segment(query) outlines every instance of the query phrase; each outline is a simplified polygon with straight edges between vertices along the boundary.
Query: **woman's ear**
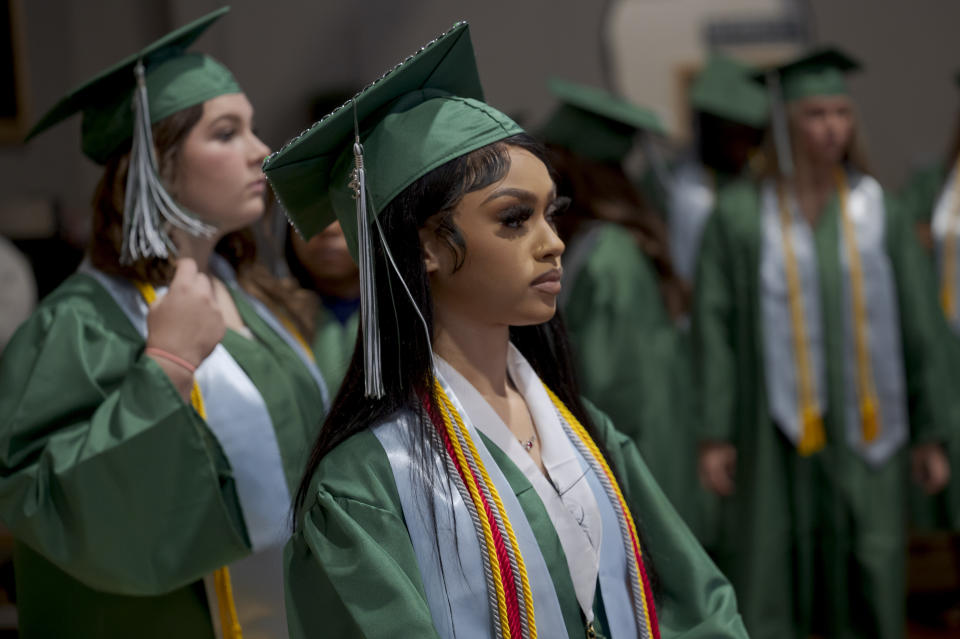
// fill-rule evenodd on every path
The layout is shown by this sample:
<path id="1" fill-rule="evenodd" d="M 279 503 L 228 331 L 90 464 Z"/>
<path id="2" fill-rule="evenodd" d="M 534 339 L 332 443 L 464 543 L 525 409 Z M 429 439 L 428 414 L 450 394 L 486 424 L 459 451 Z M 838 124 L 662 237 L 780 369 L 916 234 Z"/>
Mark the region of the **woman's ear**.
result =
<path id="1" fill-rule="evenodd" d="M 442 248 L 436 232 L 436 225 L 428 221 L 427 225 L 420 229 L 418 232 L 424 256 L 424 266 L 428 275 L 437 272 L 440 268 L 440 252 Z"/>

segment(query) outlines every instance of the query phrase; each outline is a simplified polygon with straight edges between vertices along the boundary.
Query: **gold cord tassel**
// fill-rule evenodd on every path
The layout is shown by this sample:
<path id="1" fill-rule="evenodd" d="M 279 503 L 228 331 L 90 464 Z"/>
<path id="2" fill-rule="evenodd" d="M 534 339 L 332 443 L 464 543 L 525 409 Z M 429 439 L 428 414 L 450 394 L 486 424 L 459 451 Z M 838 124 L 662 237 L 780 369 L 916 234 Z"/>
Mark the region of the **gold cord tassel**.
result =
<path id="1" fill-rule="evenodd" d="M 218 569 L 214 573 L 215 590 L 217 595 L 219 612 L 223 639 L 242 639 L 242 630 L 239 622 L 232 591 L 232 584 L 228 567 L 224 566 Z"/>
<path id="2" fill-rule="evenodd" d="M 951 321 L 957 319 L 957 303 L 955 295 L 956 287 L 956 275 L 957 245 L 960 240 L 960 234 L 958 234 L 958 224 L 960 224 L 960 158 L 958 158 L 955 168 L 952 186 L 954 200 L 948 221 L 948 226 L 944 236 L 940 283 L 940 300 L 945 316 Z"/>
<path id="3" fill-rule="evenodd" d="M 777 184 L 781 226 L 783 240 L 791 319 L 798 384 L 800 437 L 797 447 L 799 453 L 805 457 L 822 449 L 827 443 L 822 419 L 817 406 L 813 375 L 808 355 L 802 291 L 799 272 L 791 239 L 791 222 L 786 203 L 782 182 Z"/>
<path id="4" fill-rule="evenodd" d="M 843 227 L 843 232 L 849 263 L 853 303 L 858 392 L 863 442 L 873 442 L 879 434 L 881 422 L 873 378 L 869 347 L 868 326 L 863 275 L 859 252 L 856 244 L 855 231 L 848 210 L 848 188 L 845 171 L 841 167 L 835 172 Z"/>

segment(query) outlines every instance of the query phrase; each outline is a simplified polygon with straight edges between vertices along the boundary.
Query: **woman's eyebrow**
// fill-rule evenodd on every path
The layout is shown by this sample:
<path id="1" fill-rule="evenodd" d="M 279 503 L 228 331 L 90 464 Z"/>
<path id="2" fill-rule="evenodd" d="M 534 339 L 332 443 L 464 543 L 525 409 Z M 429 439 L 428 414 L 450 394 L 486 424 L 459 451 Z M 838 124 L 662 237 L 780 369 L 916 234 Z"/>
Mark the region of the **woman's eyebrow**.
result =
<path id="1" fill-rule="evenodd" d="M 223 120 L 228 120 L 235 124 L 242 122 L 242 118 L 238 115 L 230 113 L 228 113 L 219 116 L 211 121 L 209 125 L 210 127 L 214 126 Z"/>
<path id="2" fill-rule="evenodd" d="M 537 197 L 531 192 L 523 189 L 515 188 L 503 188 L 495 191 L 481 203 L 484 204 L 501 197 L 513 197 L 525 203 L 536 203 Z"/>
<path id="3" fill-rule="evenodd" d="M 481 203 L 484 204 L 501 197 L 513 197 L 525 203 L 532 204 L 536 204 L 539 198 L 532 192 L 524 189 L 508 187 L 495 191 Z M 556 187 L 554 184 L 546 198 L 547 203 L 556 199 Z"/>

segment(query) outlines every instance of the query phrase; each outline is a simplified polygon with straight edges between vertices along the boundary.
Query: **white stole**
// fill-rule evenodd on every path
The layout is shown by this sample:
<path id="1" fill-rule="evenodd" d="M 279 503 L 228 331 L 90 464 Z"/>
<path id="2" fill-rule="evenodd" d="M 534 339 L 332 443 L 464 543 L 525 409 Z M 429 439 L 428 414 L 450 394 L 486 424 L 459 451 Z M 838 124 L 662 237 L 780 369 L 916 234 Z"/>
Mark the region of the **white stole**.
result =
<path id="1" fill-rule="evenodd" d="M 528 404 L 540 438 L 549 473 L 552 466 L 558 477 L 551 476 L 557 488 L 549 483 L 489 405 L 479 411 L 475 396 L 466 399 L 457 393 L 458 386 L 464 395 L 478 394 L 451 366 L 439 360 L 435 374 L 463 421 L 504 504 L 526 566 L 533 597 L 538 637 L 563 637 L 567 634 L 553 582 L 532 530 L 510 485 L 478 434 L 483 431 L 525 474 L 542 500 L 564 550 L 580 608 L 588 620 L 592 619 L 593 597 L 598 579 L 612 639 L 638 637 L 626 558 L 617 517 L 595 474 L 565 433 L 559 417 L 541 383 L 524 358 L 511 345 L 510 372 Z M 468 511 L 455 487 L 446 482 L 424 495 L 426 485 L 413 460 L 409 431 L 410 416 L 404 413 L 372 428 L 385 450 L 392 469 L 435 626 L 442 638 L 490 638 L 494 631 L 477 536 Z M 435 527 L 424 502 L 432 498 L 437 523 Z M 437 472 L 446 477 L 442 459 L 435 459 Z M 578 522 L 586 522 L 589 533 Z M 534 471 L 541 479 L 532 480 Z"/>
<path id="2" fill-rule="evenodd" d="M 880 465 L 896 452 L 908 438 L 907 399 L 896 288 L 892 265 L 886 250 L 885 237 L 886 212 L 882 187 L 870 176 L 849 173 L 848 213 L 856 234 L 856 243 L 862 263 L 871 369 L 879 407 L 880 434 L 870 443 L 863 441 L 857 380 L 857 364 L 849 261 L 843 240 L 838 246 L 843 277 L 843 320 L 844 402 L 842 413 L 846 443 L 870 464 Z M 793 333 L 787 288 L 779 205 L 774 182 L 763 183 L 761 194 L 761 257 L 760 261 L 761 315 L 764 352 L 764 372 L 771 417 L 784 434 L 796 445 L 800 435 L 797 370 L 793 348 Z M 807 344 L 813 371 L 817 402 L 822 414 L 826 403 L 825 347 L 814 235 L 791 195 L 788 205 L 791 221 L 791 236 L 802 287 Z M 843 220 L 838 220 L 842 239 Z"/>
<path id="3" fill-rule="evenodd" d="M 673 173 L 668 194 L 667 211 L 669 235 L 669 247 L 673 266 L 676 273 L 687 282 L 691 282 L 695 279 L 696 266 L 702 233 L 715 204 L 715 193 L 710 175 L 702 165 L 692 159 L 686 159 Z"/>
<path id="4" fill-rule="evenodd" d="M 955 164 L 950 172 L 934 209 L 932 219 L 932 233 L 934 240 L 938 268 L 937 273 L 939 286 L 943 286 L 943 264 L 945 248 L 948 243 L 953 243 L 958 259 L 954 260 L 954 267 L 953 280 L 954 284 L 953 299 L 960 305 L 960 245 L 960 225 L 955 223 L 955 216 L 960 203 L 955 185 L 959 165 Z M 955 316 L 946 318 L 954 333 L 960 334 L 960 312 Z"/>

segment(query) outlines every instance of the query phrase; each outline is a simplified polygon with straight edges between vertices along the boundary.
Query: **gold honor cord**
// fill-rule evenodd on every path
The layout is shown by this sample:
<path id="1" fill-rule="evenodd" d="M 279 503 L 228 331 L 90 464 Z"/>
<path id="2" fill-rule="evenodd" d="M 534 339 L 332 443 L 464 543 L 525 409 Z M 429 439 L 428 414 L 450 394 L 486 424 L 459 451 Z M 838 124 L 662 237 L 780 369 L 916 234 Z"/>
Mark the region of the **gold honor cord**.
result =
<path id="1" fill-rule="evenodd" d="M 951 188 L 953 192 L 954 201 L 948 217 L 947 226 L 944 236 L 940 284 L 940 300 L 945 316 L 951 320 L 957 319 L 956 276 L 957 245 L 960 240 L 960 157 L 958 157 L 954 172 Z"/>
<path id="2" fill-rule="evenodd" d="M 214 571 L 214 582 L 223 639 L 242 639 L 242 632 L 236 609 L 229 570 L 226 565 Z M 191 404 L 200 417 L 206 421 L 206 411 L 200 388 L 195 378 L 191 390 Z M 134 282 L 137 288 L 148 305 L 152 305 L 156 299 L 156 291 L 150 284 L 142 282 Z"/>
<path id="3" fill-rule="evenodd" d="M 777 188 L 785 261 L 796 367 L 799 400 L 799 415 L 800 437 L 797 447 L 800 454 L 804 456 L 810 455 L 822 449 L 826 442 L 824 427 L 816 402 L 813 373 L 807 347 L 807 332 L 805 324 L 803 297 L 799 271 L 791 239 L 791 222 L 782 182 L 778 182 Z"/>
<path id="4" fill-rule="evenodd" d="M 835 174 L 841 211 L 844 238 L 848 255 L 853 303 L 858 391 L 862 433 L 864 442 L 872 442 L 878 437 L 880 426 L 877 398 L 873 380 L 869 344 L 868 326 L 862 266 L 856 242 L 854 226 L 848 211 L 848 185 L 845 171 L 842 167 L 837 169 Z"/>

